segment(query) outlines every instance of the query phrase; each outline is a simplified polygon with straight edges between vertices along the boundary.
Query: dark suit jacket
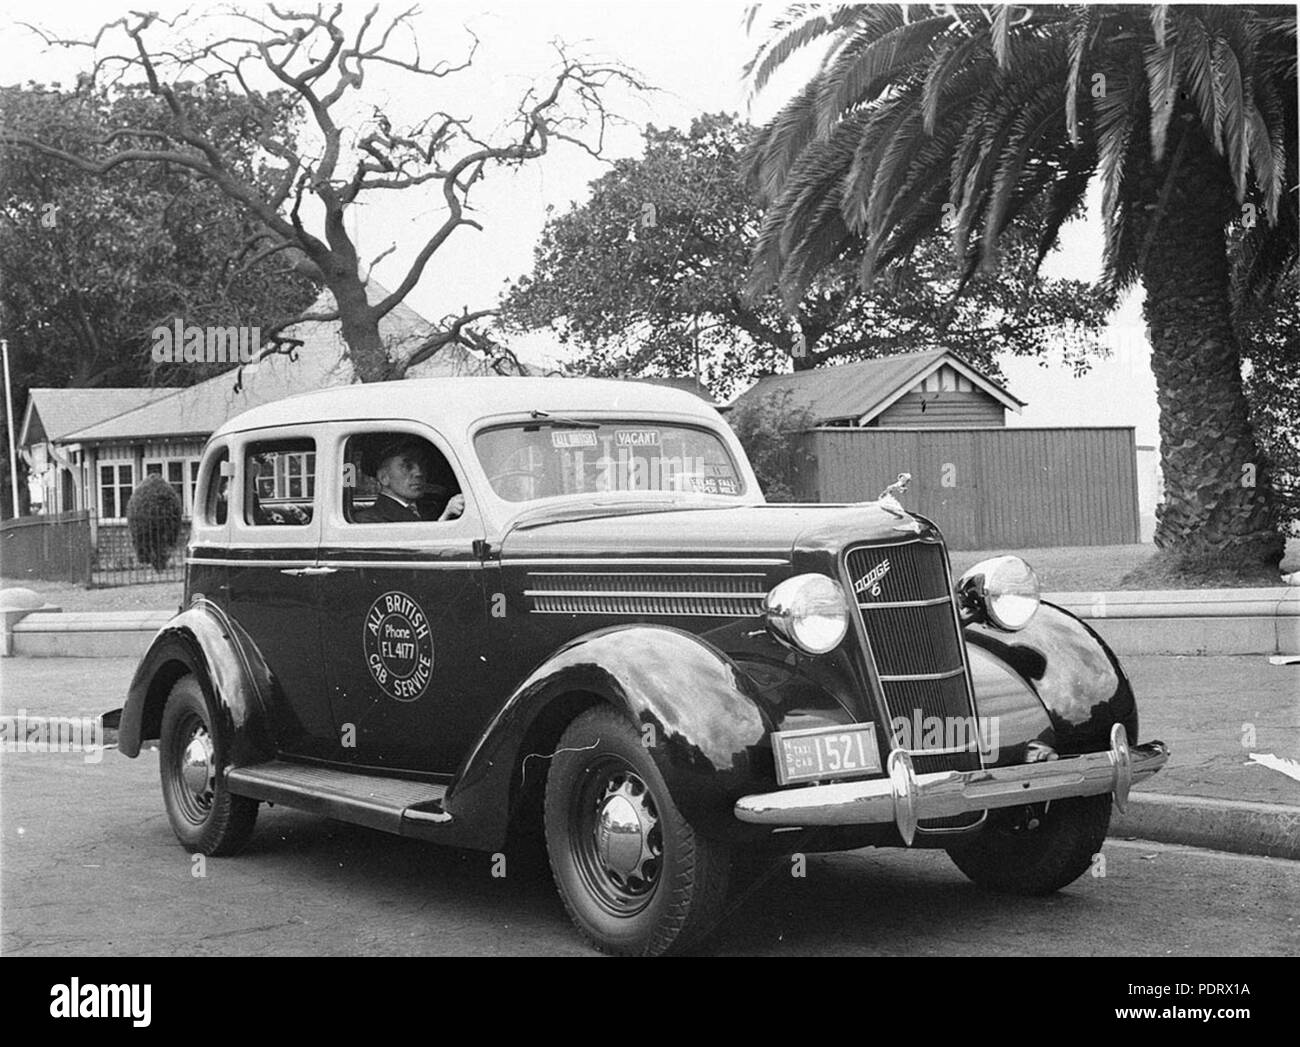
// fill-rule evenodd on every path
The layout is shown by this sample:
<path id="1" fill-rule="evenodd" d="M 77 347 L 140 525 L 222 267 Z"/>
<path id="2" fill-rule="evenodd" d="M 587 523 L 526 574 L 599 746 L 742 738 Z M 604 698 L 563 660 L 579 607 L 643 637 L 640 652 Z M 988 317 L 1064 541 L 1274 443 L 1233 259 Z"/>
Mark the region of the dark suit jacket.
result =
<path id="1" fill-rule="evenodd" d="M 358 511 L 353 515 L 354 523 L 411 522 L 417 519 L 428 521 L 437 519 L 446 503 L 446 499 L 439 497 L 441 503 L 436 512 L 432 512 L 427 504 L 415 503 L 419 516 L 387 494 L 380 493 L 372 507 Z"/>

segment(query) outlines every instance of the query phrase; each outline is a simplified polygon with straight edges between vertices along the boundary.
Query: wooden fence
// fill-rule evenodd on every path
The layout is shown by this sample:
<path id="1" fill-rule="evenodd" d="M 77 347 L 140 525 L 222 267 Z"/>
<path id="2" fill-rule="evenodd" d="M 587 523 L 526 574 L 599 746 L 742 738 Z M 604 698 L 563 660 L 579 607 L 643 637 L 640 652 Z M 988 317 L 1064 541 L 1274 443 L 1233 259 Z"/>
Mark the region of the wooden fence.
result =
<path id="1" fill-rule="evenodd" d="M 1133 428 L 994 428 L 931 430 L 827 427 L 804 433 L 801 446 L 809 461 L 791 479 L 800 500 L 834 502 L 873 500 L 901 471 L 912 474 L 912 482 L 903 505 L 935 520 L 944 532 L 950 548 L 959 550 L 1138 543 L 1140 518 Z"/>

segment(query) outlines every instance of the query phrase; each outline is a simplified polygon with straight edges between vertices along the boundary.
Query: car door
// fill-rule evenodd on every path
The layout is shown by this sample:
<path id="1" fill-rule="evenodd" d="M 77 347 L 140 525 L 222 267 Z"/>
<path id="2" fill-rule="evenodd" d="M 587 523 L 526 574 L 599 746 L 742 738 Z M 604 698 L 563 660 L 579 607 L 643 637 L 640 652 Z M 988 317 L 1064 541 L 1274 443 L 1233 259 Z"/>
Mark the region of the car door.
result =
<path id="1" fill-rule="evenodd" d="M 225 571 L 226 609 L 270 670 L 274 689 L 267 699 L 279 746 L 287 754 L 329 759 L 338 751 L 321 654 L 318 626 L 320 599 L 317 556 L 321 530 L 320 495 L 316 485 L 317 440 L 303 427 L 259 431 L 233 442 L 229 532 Z"/>
<path id="2" fill-rule="evenodd" d="M 451 774 L 494 712 L 482 686 L 486 656 L 483 574 L 475 543 L 484 536 L 480 512 L 466 491 L 466 511 L 457 519 L 440 522 L 415 519 L 385 522 L 356 522 L 354 509 L 362 494 L 375 486 L 356 447 L 384 435 L 407 434 L 427 441 L 446 467 L 445 482 L 459 487 L 465 474 L 446 440 L 430 428 L 413 422 L 338 423 L 327 431 L 332 455 L 343 467 L 326 479 L 320 558 L 323 608 L 320 634 L 336 728 L 343 743 L 340 754 L 348 762 L 376 768 Z"/>

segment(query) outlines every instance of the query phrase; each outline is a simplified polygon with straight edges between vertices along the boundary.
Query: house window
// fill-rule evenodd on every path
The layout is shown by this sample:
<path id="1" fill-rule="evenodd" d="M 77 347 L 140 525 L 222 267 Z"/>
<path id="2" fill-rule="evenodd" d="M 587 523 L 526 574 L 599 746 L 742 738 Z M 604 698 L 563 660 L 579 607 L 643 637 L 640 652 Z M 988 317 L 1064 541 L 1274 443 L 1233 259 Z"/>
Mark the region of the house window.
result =
<path id="1" fill-rule="evenodd" d="M 146 460 L 144 464 L 145 476 L 162 476 L 176 492 L 182 503 L 184 515 L 188 517 L 193 516 L 194 502 L 194 493 L 198 474 L 199 458 L 184 458 L 182 459 L 158 459 Z"/>
<path id="2" fill-rule="evenodd" d="M 102 520 L 119 520 L 125 518 L 127 506 L 134 489 L 134 465 L 130 462 L 105 462 L 99 464 L 99 512 Z"/>

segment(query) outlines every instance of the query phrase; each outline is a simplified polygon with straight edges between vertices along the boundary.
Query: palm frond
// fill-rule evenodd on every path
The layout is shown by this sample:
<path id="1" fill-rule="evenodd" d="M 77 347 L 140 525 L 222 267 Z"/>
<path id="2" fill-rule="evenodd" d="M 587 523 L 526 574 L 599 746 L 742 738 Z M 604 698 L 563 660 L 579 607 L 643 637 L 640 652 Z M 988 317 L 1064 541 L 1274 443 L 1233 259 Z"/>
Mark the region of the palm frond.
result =
<path id="1" fill-rule="evenodd" d="M 981 251 L 981 258 L 986 265 L 992 264 L 996 254 L 996 243 L 1009 222 L 1017 190 L 1023 188 L 1030 152 L 1042 152 L 1042 140 L 1052 127 L 1060 128 L 1060 116 L 1064 108 L 1064 99 L 1057 90 L 1041 91 L 1037 98 L 1023 108 L 1015 121 L 991 188 L 991 196 L 984 220 Z"/>
<path id="2" fill-rule="evenodd" d="M 1177 107 L 1179 92 L 1178 70 L 1179 60 L 1177 44 L 1173 42 L 1144 49 L 1144 63 L 1147 77 L 1150 115 L 1150 139 L 1153 159 L 1158 163 L 1164 158 L 1168 128 Z"/>
<path id="3" fill-rule="evenodd" d="M 1066 124 L 1071 143 L 1079 144 L 1078 123 L 1078 97 L 1084 62 L 1096 32 L 1097 18 L 1096 9 L 1090 5 L 1075 12 L 1066 25 L 1070 62 L 1066 93 Z"/>
<path id="4" fill-rule="evenodd" d="M 1064 171 L 1052 183 L 1047 193 L 1043 222 L 1040 228 L 1034 266 L 1035 274 L 1048 254 L 1055 246 L 1060 230 L 1066 222 L 1080 213 L 1084 204 L 1087 187 L 1096 169 L 1096 153 L 1089 145 L 1071 149 L 1067 155 Z"/>
<path id="5" fill-rule="evenodd" d="M 1248 155 L 1245 144 L 1246 100 L 1241 68 L 1234 50 L 1226 39 L 1220 38 L 1215 41 L 1213 52 L 1216 93 L 1216 136 L 1220 149 L 1228 163 L 1230 173 L 1239 201 L 1245 198 Z"/>
<path id="6" fill-rule="evenodd" d="M 815 123 L 813 113 L 819 82 L 815 77 L 769 122 L 747 150 L 742 161 L 742 171 L 744 179 L 762 202 L 773 201 L 780 193 L 785 180 L 798 157 L 813 137 Z"/>
<path id="7" fill-rule="evenodd" d="M 990 25 L 990 33 L 992 49 L 999 67 L 1004 69 L 1009 67 L 1010 61 L 1010 18 L 1014 5 L 1002 4 L 995 7 L 992 21 Z"/>
<path id="8" fill-rule="evenodd" d="M 1102 211 L 1104 227 L 1104 267 L 1113 290 L 1119 278 L 1116 268 L 1123 254 L 1121 247 L 1124 219 L 1120 205 L 1123 182 L 1134 129 L 1138 116 L 1138 94 L 1135 88 L 1116 75 L 1106 93 L 1096 100 L 1097 168 L 1102 187 Z"/>
<path id="9" fill-rule="evenodd" d="M 928 134 L 933 132 L 936 124 L 939 105 L 947 85 L 956 71 L 971 66 L 976 50 L 982 47 L 982 42 L 975 36 L 950 37 L 936 56 L 925 76 L 921 98 L 924 131 Z"/>
<path id="10" fill-rule="evenodd" d="M 932 56 L 935 38 L 950 27 L 951 20 L 944 15 L 905 24 L 880 35 L 866 29 L 859 33 L 863 46 L 856 46 L 856 40 L 844 49 L 821 77 L 822 88 L 817 101 L 817 121 L 819 133 L 824 135 L 850 109 L 872 100 L 914 65 Z"/>
<path id="11" fill-rule="evenodd" d="M 1166 47 L 1166 38 L 1169 10 L 1168 5 L 1153 5 L 1150 13 L 1152 29 L 1156 48 L 1162 50 Z"/>
<path id="12" fill-rule="evenodd" d="M 829 10 L 813 4 L 793 6 L 794 17 L 789 19 L 783 29 L 778 29 L 778 35 L 763 44 L 742 70 L 744 78 L 750 81 L 752 92 L 761 91 L 779 67 L 796 52 L 820 38 L 834 33 L 853 21 L 860 11 L 853 5 L 842 5 Z"/>
<path id="13" fill-rule="evenodd" d="M 904 91 L 872 113 L 864 128 L 854 151 L 844 184 L 844 195 L 841 201 L 841 214 L 848 228 L 856 232 L 871 234 L 870 215 L 878 199 L 887 195 L 893 183 L 904 174 L 906 160 L 922 142 L 921 119 L 911 92 Z"/>
<path id="14" fill-rule="evenodd" d="M 1198 110 L 1207 137 L 1218 143 L 1217 91 L 1215 85 L 1212 51 L 1214 42 L 1201 21 L 1190 14 L 1184 14 L 1182 8 L 1174 6 L 1170 15 L 1176 21 L 1180 58 L 1180 80 L 1191 96 Z"/>

